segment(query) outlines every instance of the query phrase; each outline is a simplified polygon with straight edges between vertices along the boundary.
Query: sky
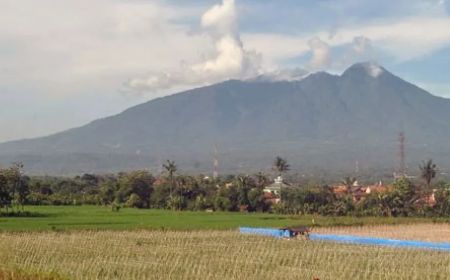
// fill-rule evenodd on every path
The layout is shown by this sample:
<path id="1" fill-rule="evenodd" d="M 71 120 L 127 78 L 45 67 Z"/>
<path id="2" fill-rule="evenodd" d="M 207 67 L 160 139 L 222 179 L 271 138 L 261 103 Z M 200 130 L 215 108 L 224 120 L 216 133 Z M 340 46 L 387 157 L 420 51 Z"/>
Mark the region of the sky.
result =
<path id="1" fill-rule="evenodd" d="M 437 95 L 450 98 L 450 0 L 218 0 L 5 0 L 0 0 L 0 142 L 46 135 L 85 124 L 96 119 L 119 113 L 129 107 L 149 100 L 186 89 L 211 84 L 229 79 L 247 79 L 261 74 L 276 73 L 284 69 L 300 68 L 310 72 L 325 71 L 338 74 L 354 63 L 364 61 L 374 61 L 395 74 Z"/>

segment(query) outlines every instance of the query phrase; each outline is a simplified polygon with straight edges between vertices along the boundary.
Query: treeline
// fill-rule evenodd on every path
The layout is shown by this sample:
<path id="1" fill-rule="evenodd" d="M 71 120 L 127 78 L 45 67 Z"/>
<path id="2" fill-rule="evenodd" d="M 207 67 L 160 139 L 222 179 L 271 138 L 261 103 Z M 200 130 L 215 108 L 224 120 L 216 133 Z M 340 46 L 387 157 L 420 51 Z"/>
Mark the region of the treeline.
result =
<path id="1" fill-rule="evenodd" d="M 202 175 L 192 176 L 178 174 L 175 163 L 169 161 L 164 166 L 166 172 L 160 176 L 156 177 L 146 171 L 137 171 L 107 175 L 86 174 L 72 178 L 54 177 L 29 177 L 23 174 L 22 165 L 16 164 L 11 167 L 0 170 L 0 211 L 7 213 L 23 211 L 24 205 L 105 205 L 116 211 L 123 207 L 149 208 L 200 211 L 210 210 L 219 211 L 254 211 L 290 214 L 351 215 L 372 216 L 443 216 L 450 215 L 450 183 L 431 184 L 431 179 L 422 184 L 403 178 L 396 180 L 389 191 L 381 193 L 372 193 L 359 200 L 355 200 L 350 188 L 348 193 L 336 194 L 329 185 L 292 185 L 281 190 L 281 202 L 275 203 L 265 195 L 264 188 L 273 181 L 268 176 L 262 173 L 251 175 L 234 175 L 211 178 Z M 276 171 L 285 172 L 289 169 L 285 161 L 278 160 Z M 433 202 L 429 202 L 432 196 Z"/>
<path id="2" fill-rule="evenodd" d="M 12 176 L 7 178 L 2 175 L 8 173 L 10 169 L 2 169 L 0 173 L 0 191 L 2 195 L 2 205 L 3 211 L 20 210 L 25 205 L 98 205 L 111 206 L 114 210 L 123 207 L 150 208 L 181 210 L 205 210 L 209 209 L 221 211 L 268 211 L 270 206 L 264 199 L 263 188 L 270 182 L 265 175 L 245 176 L 230 176 L 214 179 L 202 176 L 171 175 L 156 177 L 146 171 L 137 171 L 107 175 L 86 174 L 72 178 L 56 177 L 35 177 L 21 176 L 20 183 L 16 183 Z M 17 189 L 26 190 L 21 192 L 19 200 Z"/>
<path id="3" fill-rule="evenodd" d="M 29 184 L 29 177 L 23 176 L 22 171 L 24 165 L 17 163 L 6 169 L 0 169 L 0 213 L 4 208 L 7 213 L 10 209 L 13 210 L 15 205 L 17 211 L 23 210 L 23 206 L 27 201 L 28 196 L 30 195 Z"/>
<path id="4" fill-rule="evenodd" d="M 450 184 L 438 184 L 436 189 L 429 189 L 414 183 L 406 178 L 399 178 L 393 182 L 392 188 L 385 192 L 368 194 L 356 201 L 352 193 L 340 195 L 336 195 L 329 186 L 315 187 L 307 189 L 295 187 L 289 188 L 280 194 L 282 198 L 279 204 L 274 205 L 273 210 L 276 212 L 288 214 L 314 214 L 339 216 L 344 215 L 367 216 L 421 216 L 438 217 L 450 215 Z"/>

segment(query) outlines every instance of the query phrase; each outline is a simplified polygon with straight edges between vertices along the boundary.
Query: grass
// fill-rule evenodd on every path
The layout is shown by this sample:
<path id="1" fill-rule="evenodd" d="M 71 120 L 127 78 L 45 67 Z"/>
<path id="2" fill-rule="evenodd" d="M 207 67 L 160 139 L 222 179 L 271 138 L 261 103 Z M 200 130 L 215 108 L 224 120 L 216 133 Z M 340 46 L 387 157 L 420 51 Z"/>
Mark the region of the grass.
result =
<path id="1" fill-rule="evenodd" d="M 65 278 L 53 273 L 47 274 L 49 273 L 36 273 L 26 272 L 19 269 L 2 269 L 0 264 L 0 279 L 5 280 L 60 280 Z"/>
<path id="2" fill-rule="evenodd" d="M 450 220 L 440 219 L 433 220 L 422 218 L 391 218 L 369 217 L 360 218 L 348 217 L 292 216 L 261 213 L 240 213 L 218 212 L 213 213 L 199 212 L 137 209 L 125 208 L 113 213 L 109 207 L 91 206 L 28 206 L 24 209 L 29 212 L 32 217 L 0 217 L 0 231 L 38 231 L 87 230 L 134 230 L 138 229 L 167 230 L 222 230 L 235 229 L 240 226 L 271 227 L 280 227 L 298 225 L 312 226 L 314 221 L 314 226 L 340 226 L 363 225 L 396 224 L 422 223 L 431 221 L 438 222 L 444 222 Z"/>
<path id="3" fill-rule="evenodd" d="M 435 241 L 449 241 L 450 229 L 449 219 L 398 218 L 294 216 L 259 213 L 195 212 L 181 212 L 161 210 L 122 209 L 113 213 L 109 207 L 83 206 L 28 206 L 28 214 L 21 217 L 0 217 L 0 279 L 16 280 L 59 279 L 314 279 L 446 279 L 450 272 L 450 253 L 446 252 L 366 246 L 299 240 L 284 240 L 239 234 L 236 229 L 240 226 L 279 227 L 294 225 L 312 225 L 314 218 L 315 232 L 337 233 Z"/>
<path id="4" fill-rule="evenodd" d="M 242 235 L 234 231 L 100 231 L 48 232 L 41 233 L 31 232 L 8 232 L 0 233 L 0 269 L 41 272 L 45 274 L 54 273 L 70 279 L 314 279 L 447 279 L 450 274 L 450 254 L 445 252 L 338 244 L 300 240 L 282 240 L 256 236 Z"/>

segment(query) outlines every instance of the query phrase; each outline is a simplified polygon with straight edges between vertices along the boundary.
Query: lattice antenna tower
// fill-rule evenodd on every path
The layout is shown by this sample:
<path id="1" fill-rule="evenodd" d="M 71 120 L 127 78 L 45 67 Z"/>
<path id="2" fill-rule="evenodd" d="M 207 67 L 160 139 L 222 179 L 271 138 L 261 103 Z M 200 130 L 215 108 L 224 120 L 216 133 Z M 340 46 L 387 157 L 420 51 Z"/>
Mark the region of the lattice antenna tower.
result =
<path id="1" fill-rule="evenodd" d="M 398 171 L 400 176 L 405 176 L 406 174 L 405 155 L 405 136 L 404 132 L 400 132 L 399 134 L 398 141 L 398 146 L 399 144 L 398 151 L 398 161 L 399 167 Z"/>
<path id="2" fill-rule="evenodd" d="M 214 145 L 214 150 L 213 167 L 213 178 L 216 179 L 218 178 L 219 174 L 219 165 L 218 154 L 218 150 L 217 145 Z"/>

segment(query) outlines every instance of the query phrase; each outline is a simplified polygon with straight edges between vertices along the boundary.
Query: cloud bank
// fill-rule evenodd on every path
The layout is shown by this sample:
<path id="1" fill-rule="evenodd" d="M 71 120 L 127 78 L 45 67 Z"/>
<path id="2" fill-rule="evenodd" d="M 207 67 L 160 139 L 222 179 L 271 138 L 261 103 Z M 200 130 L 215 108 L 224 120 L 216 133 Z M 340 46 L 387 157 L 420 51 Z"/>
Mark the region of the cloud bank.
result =
<path id="1" fill-rule="evenodd" d="M 221 4 L 213 6 L 202 15 L 201 20 L 201 25 L 203 30 L 214 43 L 214 53 L 210 57 L 203 61 L 190 64 L 185 64 L 176 69 L 172 69 L 165 72 L 153 73 L 145 78 L 136 78 L 132 79 L 128 82 L 128 86 L 139 91 L 156 91 L 170 88 L 174 86 L 187 86 L 207 84 L 231 78 L 243 79 L 257 75 L 261 70 L 261 57 L 255 52 L 246 50 L 240 38 L 237 25 L 237 12 L 234 0 L 224 0 Z"/>
<path id="2" fill-rule="evenodd" d="M 303 67 L 309 71 L 339 71 L 356 62 L 365 61 L 378 61 L 381 52 L 385 57 L 391 57 L 398 62 L 414 59 L 436 50 L 450 43 L 450 32 L 441 32 L 450 22 L 448 18 L 415 17 L 392 19 L 387 23 L 383 21 L 366 24 L 344 24 L 337 26 L 332 26 L 331 30 L 316 31 L 312 33 L 304 32 L 300 35 L 260 33 L 244 33 L 242 40 L 238 24 L 238 14 L 235 0 L 222 0 L 222 2 L 207 9 L 200 17 L 201 33 L 193 34 L 192 38 L 202 37 L 207 47 L 198 53 L 197 59 L 187 55 L 187 60 L 181 58 L 178 65 L 163 65 L 159 71 L 149 71 L 147 75 L 137 75 L 126 82 L 127 91 L 133 92 L 150 93 L 156 96 L 175 88 L 179 89 L 210 84 L 229 79 L 246 79 L 263 74 L 272 73 L 283 69 L 283 61 L 288 61 L 300 56 L 308 55 L 310 59 L 304 63 Z M 421 6 L 428 7 L 449 6 L 449 1 L 443 0 L 433 6 Z M 334 48 L 340 48 L 341 52 L 336 52 Z"/>

